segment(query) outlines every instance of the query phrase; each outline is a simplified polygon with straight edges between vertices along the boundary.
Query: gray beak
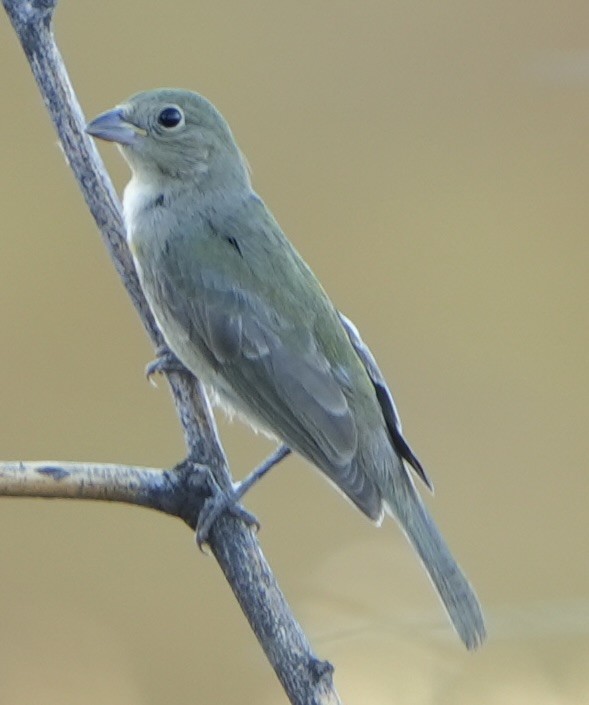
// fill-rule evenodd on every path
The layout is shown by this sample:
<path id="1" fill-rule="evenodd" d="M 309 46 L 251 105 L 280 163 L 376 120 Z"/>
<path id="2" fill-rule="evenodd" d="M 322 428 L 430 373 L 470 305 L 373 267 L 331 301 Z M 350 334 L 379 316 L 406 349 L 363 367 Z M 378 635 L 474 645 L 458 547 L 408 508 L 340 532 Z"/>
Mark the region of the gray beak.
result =
<path id="1" fill-rule="evenodd" d="M 122 145 L 132 145 L 141 134 L 145 134 L 145 131 L 129 122 L 124 119 L 122 110 L 119 107 L 99 115 L 86 125 L 85 131 L 89 134 L 93 136 L 107 141 L 116 142 Z"/>

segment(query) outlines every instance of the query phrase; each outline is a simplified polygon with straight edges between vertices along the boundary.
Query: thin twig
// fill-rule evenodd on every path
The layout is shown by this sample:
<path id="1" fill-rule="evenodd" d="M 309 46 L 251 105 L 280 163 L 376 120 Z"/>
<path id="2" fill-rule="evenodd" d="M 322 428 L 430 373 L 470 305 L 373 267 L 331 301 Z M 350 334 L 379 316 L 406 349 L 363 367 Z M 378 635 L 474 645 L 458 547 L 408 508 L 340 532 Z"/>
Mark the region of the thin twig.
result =
<path id="1" fill-rule="evenodd" d="M 208 401 L 199 382 L 191 374 L 174 372 L 168 378 L 179 418 L 182 424 L 190 462 L 175 470 L 165 472 L 147 468 L 124 468 L 120 466 L 83 466 L 58 463 L 3 465 L 0 495 L 81 497 L 125 501 L 152 507 L 180 516 L 193 527 L 202 503 L 202 466 L 206 466 L 222 489 L 230 487 L 231 479 Z M 155 347 L 161 346 L 163 340 L 142 294 L 126 244 L 119 201 L 95 147 L 83 132 L 84 119 L 53 37 L 51 26 L 57 0 L 2 0 L 29 62 L 41 94 L 61 141 L 65 155 L 121 278 Z M 333 686 L 331 666 L 315 658 L 308 641 L 292 614 L 251 530 L 234 518 L 224 515 L 214 525 L 210 534 L 210 547 L 291 702 L 300 705 L 335 705 L 340 700 Z M 90 473 L 94 481 L 92 488 L 84 484 L 83 473 Z"/>

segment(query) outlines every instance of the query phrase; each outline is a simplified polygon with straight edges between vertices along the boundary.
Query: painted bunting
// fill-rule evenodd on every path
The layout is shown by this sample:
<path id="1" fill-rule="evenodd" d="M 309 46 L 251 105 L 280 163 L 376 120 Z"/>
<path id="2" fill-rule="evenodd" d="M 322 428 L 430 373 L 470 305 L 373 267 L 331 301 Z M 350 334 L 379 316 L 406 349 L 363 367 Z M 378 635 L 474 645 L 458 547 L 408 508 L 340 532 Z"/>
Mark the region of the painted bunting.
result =
<path id="1" fill-rule="evenodd" d="M 476 595 L 451 554 L 414 486 L 410 468 L 429 485 L 427 475 L 405 440 L 393 399 L 374 359 L 353 325 L 336 310 L 318 280 L 287 238 L 251 184 L 248 166 L 225 119 L 207 99 L 196 93 L 178 89 L 158 89 L 137 94 L 89 123 L 87 133 L 118 144 L 133 173 L 123 198 L 128 241 L 145 296 L 172 353 L 211 390 L 215 401 L 279 440 L 311 462 L 368 517 L 379 524 L 385 512 L 394 516 L 420 557 L 461 639 L 469 649 L 478 647 L 485 637 L 484 621 Z"/>

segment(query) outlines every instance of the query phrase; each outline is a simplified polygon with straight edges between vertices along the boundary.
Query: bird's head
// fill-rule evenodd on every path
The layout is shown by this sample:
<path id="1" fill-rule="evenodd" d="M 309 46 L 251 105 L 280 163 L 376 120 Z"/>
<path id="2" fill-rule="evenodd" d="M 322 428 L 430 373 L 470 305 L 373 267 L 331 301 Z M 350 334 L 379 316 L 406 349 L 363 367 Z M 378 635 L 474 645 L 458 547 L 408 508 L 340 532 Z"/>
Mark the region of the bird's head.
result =
<path id="1" fill-rule="evenodd" d="M 249 176 L 247 164 L 238 147 L 226 120 L 207 99 L 196 93 L 179 89 L 157 89 L 136 94 L 123 103 L 97 117 L 86 126 L 86 132 L 95 137 L 117 143 L 130 166 L 135 177 L 142 181 L 158 181 L 170 179 L 195 182 L 198 187 L 204 190 L 231 186 L 249 186 Z"/>

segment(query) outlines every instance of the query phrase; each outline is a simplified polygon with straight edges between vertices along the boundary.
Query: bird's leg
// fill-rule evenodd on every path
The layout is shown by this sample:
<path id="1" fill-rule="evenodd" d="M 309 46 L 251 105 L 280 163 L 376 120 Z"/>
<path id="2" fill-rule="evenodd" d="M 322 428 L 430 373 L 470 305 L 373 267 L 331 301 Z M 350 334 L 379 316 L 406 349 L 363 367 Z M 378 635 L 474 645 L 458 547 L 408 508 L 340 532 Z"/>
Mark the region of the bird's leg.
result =
<path id="1" fill-rule="evenodd" d="M 233 485 L 233 489 L 227 493 L 219 490 L 206 500 L 199 516 L 196 534 L 197 545 L 202 549 L 202 545 L 208 542 L 208 538 L 211 527 L 221 514 L 226 511 L 259 529 L 259 523 L 253 515 L 240 506 L 239 502 L 248 490 L 272 468 L 292 452 L 286 445 L 282 445 L 242 481 Z"/>
<path id="2" fill-rule="evenodd" d="M 233 495 L 233 501 L 239 501 L 251 487 L 271 469 L 291 453 L 291 449 L 285 445 L 281 445 L 261 464 L 255 469 L 239 483 L 234 486 Z"/>
<path id="3" fill-rule="evenodd" d="M 157 347 L 156 354 L 156 358 L 146 366 L 145 373 L 147 379 L 151 381 L 151 378 L 156 374 L 161 374 L 171 372 L 184 372 L 188 370 L 170 349 L 165 345 Z"/>

